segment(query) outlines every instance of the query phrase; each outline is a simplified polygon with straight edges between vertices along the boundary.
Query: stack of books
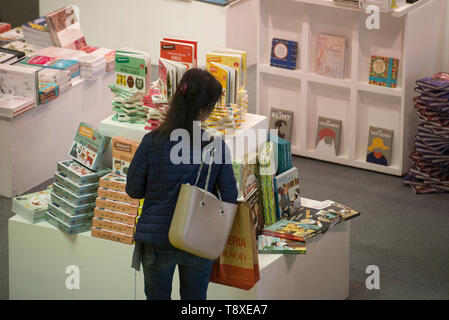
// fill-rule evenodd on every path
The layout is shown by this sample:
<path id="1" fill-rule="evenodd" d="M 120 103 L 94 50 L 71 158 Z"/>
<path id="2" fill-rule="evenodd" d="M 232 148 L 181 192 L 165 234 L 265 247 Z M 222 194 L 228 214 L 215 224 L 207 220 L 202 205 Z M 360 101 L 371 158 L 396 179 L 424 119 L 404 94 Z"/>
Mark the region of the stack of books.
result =
<path id="1" fill-rule="evenodd" d="M 440 193 L 449 191 L 449 73 L 440 72 L 434 75 L 421 79 L 416 82 L 417 86 L 415 89 L 420 95 L 414 98 L 415 104 L 415 109 L 418 121 L 418 129 L 414 145 L 414 151 L 409 155 L 413 162 L 412 166 L 408 173 L 403 179 L 403 183 L 410 185 L 413 191 L 418 194 L 429 193 Z"/>
<path id="2" fill-rule="evenodd" d="M 36 104 L 35 99 L 27 98 L 27 97 L 11 95 L 7 94 L 0 94 L 0 117 L 11 119 L 31 109 L 35 108 Z"/>
<path id="3" fill-rule="evenodd" d="M 147 120 L 147 111 L 148 107 L 143 105 L 143 100 L 144 94 L 140 92 L 131 92 L 125 89 L 121 88 L 114 84 L 109 85 L 111 90 L 116 96 L 112 101 L 113 109 L 116 113 L 111 120 L 130 123 L 134 123 L 145 124 Z"/>
<path id="4" fill-rule="evenodd" d="M 100 57 L 104 57 L 106 65 L 105 68 L 105 72 L 110 72 L 115 70 L 115 50 L 104 48 L 96 48 L 95 50 L 89 53 L 89 55 Z"/>
<path id="5" fill-rule="evenodd" d="M 59 97 L 59 86 L 57 83 L 51 82 L 40 82 L 40 80 L 38 85 L 39 97 L 39 104 L 45 104 Z"/>
<path id="6" fill-rule="evenodd" d="M 52 186 L 51 186 L 45 190 L 33 193 L 20 196 L 13 198 L 12 205 L 12 211 L 16 214 L 22 217 L 31 223 L 35 223 L 46 220 L 46 214 L 48 205 L 51 201 L 50 197 L 51 191 Z"/>
<path id="7" fill-rule="evenodd" d="M 93 213 L 99 185 L 99 179 L 110 172 L 110 169 L 102 167 L 103 154 L 111 138 L 104 136 L 93 127 L 85 123 L 80 123 L 69 153 L 71 160 L 61 161 L 57 163 L 57 171 L 54 176 L 55 180 L 51 197 L 51 203 L 48 207 L 47 219 L 52 224 L 68 234 L 84 232 L 91 229 Z"/>
<path id="8" fill-rule="evenodd" d="M 143 100 L 143 105 L 148 107 L 147 119 L 147 123 L 145 127 L 146 130 L 153 130 L 159 127 L 164 120 L 168 107 L 168 102 L 165 97 L 160 94 L 160 90 L 156 88 L 152 88 L 149 95 L 145 96 Z"/>
<path id="9" fill-rule="evenodd" d="M 0 34 L 0 44 L 5 44 L 14 41 L 19 41 L 24 39 L 23 30 L 24 29 L 20 26 Z"/>
<path id="10" fill-rule="evenodd" d="M 3 45 L 2 48 L 10 49 L 15 50 L 21 52 L 27 57 L 29 57 L 36 54 L 39 49 L 37 47 L 25 42 L 21 41 L 13 41 Z"/>
<path id="11" fill-rule="evenodd" d="M 264 143 L 259 154 L 259 180 L 265 225 L 268 226 L 276 222 L 279 218 L 276 212 L 274 189 L 274 178 L 276 171 L 275 164 L 275 160 L 277 156 L 275 146 L 273 141 L 268 141 Z"/>
<path id="12" fill-rule="evenodd" d="M 3 64 L 8 64 L 10 65 L 15 63 L 21 60 L 25 57 L 25 53 L 17 50 L 0 47 L 0 63 Z"/>
<path id="13" fill-rule="evenodd" d="M 69 71 L 53 69 L 48 68 L 44 68 L 38 72 L 38 76 L 39 82 L 44 83 L 54 83 L 58 85 L 59 93 L 60 94 L 64 93 L 65 92 L 69 89 L 71 88 L 72 84 L 71 76 L 69 72 Z"/>
<path id="14" fill-rule="evenodd" d="M 50 57 L 58 59 L 62 59 L 75 60 L 79 61 L 80 58 L 87 55 L 84 51 L 58 47 L 51 46 L 42 49 L 37 52 L 36 55 Z"/>
<path id="15" fill-rule="evenodd" d="M 314 201 L 307 206 L 303 206 L 298 210 L 294 212 L 287 218 L 282 219 L 269 226 L 265 227 L 258 239 L 258 249 L 259 253 L 292 254 L 306 254 L 306 242 L 318 235 L 323 234 L 336 224 L 353 218 L 360 215 L 360 212 L 344 205 L 330 200 L 320 202 Z"/>
<path id="16" fill-rule="evenodd" d="M 126 177 L 112 173 L 100 178 L 100 185 L 98 191 L 98 196 L 96 200 L 96 206 L 94 212 L 94 216 L 92 223 L 91 233 L 93 237 L 96 237 L 128 244 L 133 244 L 136 223 L 140 209 L 141 201 L 129 197 L 125 191 L 126 181 Z"/>
<path id="17" fill-rule="evenodd" d="M 28 22 L 22 25 L 23 37 L 26 42 L 30 44 L 41 48 L 46 47 L 53 46 L 54 44 L 53 40 L 46 21 L 45 17 L 40 17 L 36 19 Z"/>
<path id="18" fill-rule="evenodd" d="M 0 34 L 1 34 L 10 30 L 11 30 L 11 24 L 9 23 L 4 22 L 0 22 Z"/>
<path id="19" fill-rule="evenodd" d="M 292 168 L 292 159 L 291 146 L 291 142 L 282 138 L 278 136 L 271 136 L 270 134 L 269 139 L 272 140 L 275 144 L 275 148 L 277 148 L 277 175 L 278 175 Z"/>
<path id="20" fill-rule="evenodd" d="M 80 65 L 79 61 L 74 60 L 62 59 L 58 59 L 50 56 L 34 55 L 35 56 L 28 57 L 21 61 L 22 64 L 33 66 L 63 70 L 69 71 L 72 79 L 80 75 Z"/>
<path id="21" fill-rule="evenodd" d="M 95 80 L 102 76 L 105 72 L 106 66 L 106 61 L 103 55 L 98 56 L 90 54 L 80 57 L 79 59 L 80 65 L 80 74 L 82 78 L 89 80 Z"/>

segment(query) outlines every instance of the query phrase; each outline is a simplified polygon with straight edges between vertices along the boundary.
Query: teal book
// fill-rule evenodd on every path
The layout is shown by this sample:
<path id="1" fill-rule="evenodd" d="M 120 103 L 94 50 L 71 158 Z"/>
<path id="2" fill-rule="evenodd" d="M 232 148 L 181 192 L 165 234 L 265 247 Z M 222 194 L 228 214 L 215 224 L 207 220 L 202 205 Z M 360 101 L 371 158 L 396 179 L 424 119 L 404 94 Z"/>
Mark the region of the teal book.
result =
<path id="1" fill-rule="evenodd" d="M 306 254 L 306 247 L 305 242 L 286 239 L 272 236 L 264 235 L 260 235 L 258 238 L 258 253 L 263 254 Z"/>
<path id="2" fill-rule="evenodd" d="M 94 210 L 95 206 L 95 202 L 78 206 L 73 205 L 72 203 L 61 197 L 53 191 L 51 194 L 51 201 L 55 204 L 62 208 L 73 216 L 81 215 L 92 212 Z"/>
<path id="3" fill-rule="evenodd" d="M 104 153 L 110 141 L 110 137 L 105 136 L 96 129 L 87 123 L 81 122 L 78 128 L 69 153 L 70 157 L 91 170 L 96 171 L 100 168 L 103 159 Z"/>
<path id="4" fill-rule="evenodd" d="M 54 192 L 59 196 L 63 198 L 68 201 L 75 206 L 79 206 L 94 203 L 96 199 L 97 195 L 97 192 L 88 194 L 80 195 L 80 196 L 73 193 L 69 190 L 65 188 L 61 185 L 57 183 L 53 183 L 53 192 Z"/>
<path id="5" fill-rule="evenodd" d="M 59 218 L 52 213 L 48 211 L 46 212 L 47 220 L 51 225 L 52 225 L 64 232 L 68 234 L 75 234 L 89 231 L 90 230 L 92 225 L 91 222 L 74 225 L 71 226 L 64 222 Z"/>
<path id="6" fill-rule="evenodd" d="M 69 178 L 70 180 L 79 185 L 85 185 L 94 183 L 98 183 L 100 178 L 108 173 L 112 170 L 108 168 L 104 168 L 96 172 L 91 170 L 80 164 L 76 161 L 72 160 L 64 160 L 66 161 L 61 161 L 57 163 L 57 168 L 58 172 L 63 174 Z"/>
<path id="7" fill-rule="evenodd" d="M 54 180 L 55 182 L 74 194 L 78 196 L 80 196 L 97 192 L 99 186 L 99 182 L 86 184 L 79 184 L 72 180 L 71 180 L 69 176 L 62 172 L 56 172 L 54 175 Z"/>
<path id="8" fill-rule="evenodd" d="M 16 214 L 22 217 L 31 223 L 35 223 L 41 221 L 46 220 L 46 213 L 49 201 L 51 201 L 50 197 L 51 189 L 41 191 L 13 198 L 12 203 L 12 211 Z"/>
<path id="9" fill-rule="evenodd" d="M 70 212 L 69 212 L 65 210 L 60 206 L 54 203 L 49 203 L 48 206 L 48 211 L 70 227 L 72 227 L 76 225 L 90 223 L 94 214 L 93 210 L 92 212 L 76 216 L 71 215 Z"/>

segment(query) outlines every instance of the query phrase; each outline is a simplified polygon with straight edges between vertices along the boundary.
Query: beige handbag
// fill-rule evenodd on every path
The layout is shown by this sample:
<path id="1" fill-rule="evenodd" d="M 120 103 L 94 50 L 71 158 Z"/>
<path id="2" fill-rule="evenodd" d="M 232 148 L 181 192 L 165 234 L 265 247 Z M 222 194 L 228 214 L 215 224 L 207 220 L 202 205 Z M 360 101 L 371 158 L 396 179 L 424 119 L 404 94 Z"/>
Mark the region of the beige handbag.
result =
<path id="1" fill-rule="evenodd" d="M 205 186 L 205 190 L 197 187 L 198 182 L 203 166 L 205 155 L 197 174 L 195 185 L 182 184 L 180 190 L 169 232 L 169 241 L 174 247 L 201 257 L 209 259 L 216 259 L 222 254 L 230 233 L 237 210 L 238 204 L 223 202 L 217 185 L 217 189 L 218 199 L 213 193 L 207 192 L 215 149 L 212 149 L 208 171 Z"/>

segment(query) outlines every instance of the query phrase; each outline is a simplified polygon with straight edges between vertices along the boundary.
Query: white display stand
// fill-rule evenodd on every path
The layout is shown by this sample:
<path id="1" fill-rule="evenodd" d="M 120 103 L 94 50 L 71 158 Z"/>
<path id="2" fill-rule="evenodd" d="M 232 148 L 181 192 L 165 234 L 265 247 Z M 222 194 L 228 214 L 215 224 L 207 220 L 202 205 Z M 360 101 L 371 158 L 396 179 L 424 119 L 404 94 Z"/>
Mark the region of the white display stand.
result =
<path id="1" fill-rule="evenodd" d="M 258 36 L 257 113 L 267 115 L 272 107 L 294 111 L 292 140 L 292 154 L 395 175 L 402 175 L 408 170 L 410 162 L 408 157 L 411 151 L 416 130 L 416 118 L 413 103 L 415 80 L 442 71 L 444 27 L 446 1 L 434 0 L 424 0 L 396 9 L 390 14 L 380 14 L 380 29 L 367 29 L 365 24 L 369 15 L 362 10 L 336 4 L 333 0 L 259 0 Z M 341 36 L 347 39 L 346 79 L 336 79 L 319 75 L 314 73 L 316 38 L 321 33 Z M 387 167 L 366 162 L 369 125 L 394 130 L 391 164 Z M 315 153 L 317 121 L 319 116 L 342 120 L 340 154 L 335 157 Z M 371 54 L 399 58 L 398 88 L 379 87 L 368 83 Z M 289 70 L 270 66 L 271 45 L 273 37 L 299 41 L 297 70 Z"/>
<path id="2" fill-rule="evenodd" d="M 133 250 L 133 246 L 92 237 L 89 232 L 69 236 L 46 222 L 31 224 L 17 215 L 9 219 L 8 231 L 9 245 L 9 299 L 145 299 L 142 271 L 137 272 L 130 267 Z M 209 285 L 208 299 L 226 300 L 245 299 L 346 299 L 349 293 L 349 264 L 350 222 L 345 222 L 337 225 L 325 234 L 307 243 L 307 255 L 281 255 L 273 254 L 259 255 L 260 271 L 261 278 L 255 287 L 248 291 L 212 283 Z M 66 282 L 74 275 L 73 271 L 65 272 L 69 266 L 76 266 L 79 271 L 79 289 L 67 289 Z M 173 282 L 172 299 L 179 299 L 179 278 L 176 270 Z"/>
<path id="3" fill-rule="evenodd" d="M 257 8 L 257 0 L 238 0 L 225 6 L 221 6 L 198 1 L 160 0 L 143 1 L 135 0 L 127 0 L 125 7 L 122 1 L 116 0 L 98 1 L 73 0 L 63 3 L 59 0 L 39 0 L 40 15 L 44 15 L 69 3 L 79 6 L 81 26 L 88 43 L 93 43 L 99 46 L 109 48 L 119 48 L 125 46 L 131 46 L 149 53 L 152 63 L 156 65 L 160 54 L 160 46 L 159 42 L 164 36 L 175 35 L 187 39 L 193 39 L 198 41 L 198 66 L 205 67 L 205 53 L 211 50 L 226 47 L 248 51 L 248 65 L 256 64 L 256 54 L 257 40 L 256 36 Z"/>
<path id="4" fill-rule="evenodd" d="M 239 130 L 237 130 L 233 136 L 226 140 L 230 149 L 232 158 L 243 158 L 244 154 L 248 152 L 257 152 L 262 145 L 266 140 L 266 135 L 258 139 L 258 134 L 257 133 L 259 129 L 268 129 L 268 121 L 266 116 L 247 113 L 245 117 L 245 121 Z M 145 134 L 146 134 L 150 131 L 144 129 L 145 125 L 139 124 L 130 124 L 112 120 L 113 115 L 101 121 L 99 126 L 101 133 L 110 137 L 119 136 L 140 142 Z M 237 148 L 238 143 L 237 141 L 237 137 L 246 137 L 250 136 L 250 132 L 252 129 L 256 138 L 256 143 L 248 143 L 247 148 Z M 105 163 L 107 166 L 111 166 L 111 146 L 110 144 L 105 154 Z"/>
<path id="5" fill-rule="evenodd" d="M 56 99 L 24 113 L 16 118 L 9 120 L 0 119 L 0 196 L 13 197 L 22 193 L 51 178 L 56 170 L 56 162 L 69 158 L 68 153 L 80 121 L 84 121 L 98 128 L 99 122 L 112 113 L 112 106 L 111 102 L 114 96 L 110 91 L 108 85 L 113 82 L 113 73 L 109 72 L 99 79 L 93 81 L 77 80 L 71 88 Z"/>

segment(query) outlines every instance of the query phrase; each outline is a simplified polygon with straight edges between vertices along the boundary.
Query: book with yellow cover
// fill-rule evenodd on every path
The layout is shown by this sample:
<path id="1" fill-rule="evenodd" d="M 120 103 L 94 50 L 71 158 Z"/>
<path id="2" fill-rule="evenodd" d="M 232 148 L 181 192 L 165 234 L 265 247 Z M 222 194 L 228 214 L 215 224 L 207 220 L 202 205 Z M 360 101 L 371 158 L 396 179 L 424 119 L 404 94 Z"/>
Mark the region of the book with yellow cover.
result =
<path id="1" fill-rule="evenodd" d="M 213 62 L 222 64 L 235 69 L 238 73 L 237 78 L 237 90 L 241 88 L 244 79 L 242 79 L 242 54 L 220 53 L 210 52 L 206 54 L 206 68 L 210 73 L 211 63 Z"/>
<path id="2" fill-rule="evenodd" d="M 220 48 L 218 49 L 213 51 L 213 52 L 222 53 L 236 54 L 241 56 L 241 69 L 240 80 L 241 78 L 240 84 L 240 88 L 246 88 L 247 86 L 247 53 L 248 52 L 229 48 Z"/>

